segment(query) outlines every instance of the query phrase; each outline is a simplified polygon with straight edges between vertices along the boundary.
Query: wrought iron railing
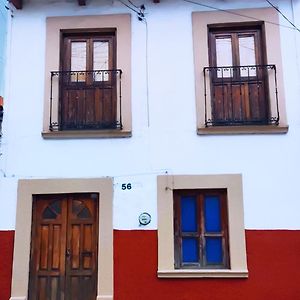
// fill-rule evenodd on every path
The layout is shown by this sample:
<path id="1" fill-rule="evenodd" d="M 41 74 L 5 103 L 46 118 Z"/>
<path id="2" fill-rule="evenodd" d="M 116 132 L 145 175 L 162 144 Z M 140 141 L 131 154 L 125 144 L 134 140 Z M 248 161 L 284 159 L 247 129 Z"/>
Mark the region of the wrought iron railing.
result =
<path id="1" fill-rule="evenodd" d="M 205 127 L 214 126 L 247 125 L 256 125 L 279 124 L 279 113 L 276 65 L 250 65 L 248 66 L 205 67 L 204 68 L 204 87 L 205 109 Z"/>
<path id="2" fill-rule="evenodd" d="M 113 129 L 122 129 L 122 99 L 121 80 L 122 70 L 117 69 L 115 70 L 70 71 L 55 71 L 51 72 L 50 98 L 50 122 L 49 127 L 50 131 L 73 130 L 90 130 Z"/>
<path id="3" fill-rule="evenodd" d="M 3 106 L 2 106 L 0 102 L 0 139 L 2 136 L 2 124 L 4 112 Z"/>

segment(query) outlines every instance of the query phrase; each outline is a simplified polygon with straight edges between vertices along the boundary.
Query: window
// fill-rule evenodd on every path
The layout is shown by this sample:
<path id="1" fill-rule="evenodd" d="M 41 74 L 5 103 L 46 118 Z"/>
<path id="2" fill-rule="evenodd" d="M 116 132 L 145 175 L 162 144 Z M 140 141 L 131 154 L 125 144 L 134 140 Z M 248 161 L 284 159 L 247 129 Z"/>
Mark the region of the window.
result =
<path id="1" fill-rule="evenodd" d="M 261 26 L 259 25 L 253 26 L 225 28 L 223 24 L 221 28 L 213 26 L 209 28 L 209 53 L 210 67 L 205 69 L 205 76 L 209 76 L 211 88 L 211 118 L 206 120 L 206 125 L 231 125 L 260 124 L 279 123 L 277 117 L 269 119 L 269 98 L 267 89 L 268 85 L 268 74 L 274 70 L 275 65 L 265 65 L 265 57 Z"/>
<path id="2" fill-rule="evenodd" d="M 227 201 L 226 190 L 174 190 L 174 241 L 175 269 L 186 268 L 229 268 L 228 254 Z"/>
<path id="3" fill-rule="evenodd" d="M 245 236 L 243 211 L 242 176 L 237 174 L 228 175 L 172 175 L 158 176 L 157 182 L 158 230 L 158 277 L 164 278 L 175 277 L 187 278 L 200 277 L 248 277 L 246 255 Z"/>
<path id="4" fill-rule="evenodd" d="M 45 97 L 44 104 L 45 110 L 42 137 L 47 138 L 131 137 L 131 15 L 123 15 L 88 16 L 60 17 L 47 17 L 46 46 L 46 62 Z"/>
<path id="5" fill-rule="evenodd" d="M 114 32 L 93 32 L 87 33 L 83 32 L 69 33 L 67 31 L 62 33 L 62 46 L 61 51 L 62 71 L 53 73 L 54 84 L 56 75 L 59 77 L 60 91 L 60 101 L 59 99 L 60 115 L 59 122 L 50 124 L 53 131 L 56 125 L 58 130 L 111 129 L 122 128 L 118 97 L 121 97 L 120 90 L 121 70 L 116 70 L 115 53 L 116 49 L 115 36 Z"/>
<path id="6" fill-rule="evenodd" d="M 279 27 L 272 26 L 271 22 L 277 23 L 279 18 L 278 13 L 270 8 L 236 10 L 234 15 L 221 12 L 193 12 L 192 17 L 195 75 L 197 121 L 197 134 L 229 134 L 252 133 L 286 133 L 288 129 L 286 117 L 282 64 Z M 267 20 L 270 22 L 258 21 L 253 23 L 252 18 L 259 20 Z"/>

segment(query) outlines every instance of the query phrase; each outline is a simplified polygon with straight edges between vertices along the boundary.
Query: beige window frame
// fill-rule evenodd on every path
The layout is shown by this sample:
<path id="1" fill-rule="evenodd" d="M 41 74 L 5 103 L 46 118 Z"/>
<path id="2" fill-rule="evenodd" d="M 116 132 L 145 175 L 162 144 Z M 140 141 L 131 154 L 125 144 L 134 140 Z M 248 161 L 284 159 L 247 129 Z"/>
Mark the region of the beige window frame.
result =
<path id="1" fill-rule="evenodd" d="M 197 132 L 199 135 L 214 134 L 236 134 L 249 133 L 253 134 L 286 133 L 288 129 L 286 114 L 285 101 L 281 48 L 280 41 L 280 30 L 279 26 L 274 26 L 274 23 L 279 24 L 279 17 L 277 12 L 272 8 L 260 8 L 256 9 L 231 10 L 233 13 L 228 13 L 212 11 L 208 12 L 192 12 L 193 41 L 194 59 L 195 81 L 196 104 Z M 234 126 L 217 126 L 205 127 L 205 118 L 204 79 L 203 68 L 209 66 L 208 31 L 208 26 L 220 24 L 248 23 L 254 19 L 264 21 L 264 26 L 266 45 L 266 52 L 267 64 L 275 64 L 278 71 L 277 76 L 278 98 L 280 118 L 279 125 L 256 125 Z M 271 105 L 270 109 L 273 113 L 276 108 Z M 270 84 L 270 89 L 272 88 Z"/>
<path id="2" fill-rule="evenodd" d="M 159 278 L 205 278 L 209 277 L 232 278 L 248 278 L 248 273 L 246 255 L 243 202 L 242 183 L 242 175 L 238 174 L 231 174 L 227 175 L 166 175 L 158 176 L 157 181 L 158 228 L 158 269 L 157 273 Z M 174 262 L 174 226 L 173 203 L 173 191 L 179 189 L 227 189 L 229 246 L 229 251 L 230 269 L 175 269 Z"/>
<path id="3" fill-rule="evenodd" d="M 44 139 L 77 138 L 116 138 L 131 137 L 132 133 L 131 98 L 131 14 L 116 14 L 115 15 L 87 16 L 48 17 L 46 20 L 46 29 L 45 80 L 44 103 L 44 114 L 42 135 Z M 123 128 L 120 130 L 85 130 L 49 131 L 50 106 L 51 71 L 57 71 L 60 67 L 60 38 L 61 30 L 81 30 L 86 29 L 88 31 L 92 29 L 106 30 L 114 28 L 116 35 L 116 41 L 117 49 L 116 53 L 117 69 L 122 69 L 122 102 L 121 106 L 122 116 L 122 122 Z"/>
<path id="4" fill-rule="evenodd" d="M 75 193 L 81 193 L 85 192 L 92 193 L 99 193 L 99 242 L 98 253 L 97 300 L 113 300 L 113 218 L 112 214 L 113 206 L 113 182 L 111 178 L 104 178 L 96 179 L 47 179 L 25 180 L 19 180 L 18 187 L 17 206 L 13 266 L 11 300 L 26 300 L 28 293 L 30 251 L 32 216 L 32 209 L 33 195 L 42 194 Z"/>

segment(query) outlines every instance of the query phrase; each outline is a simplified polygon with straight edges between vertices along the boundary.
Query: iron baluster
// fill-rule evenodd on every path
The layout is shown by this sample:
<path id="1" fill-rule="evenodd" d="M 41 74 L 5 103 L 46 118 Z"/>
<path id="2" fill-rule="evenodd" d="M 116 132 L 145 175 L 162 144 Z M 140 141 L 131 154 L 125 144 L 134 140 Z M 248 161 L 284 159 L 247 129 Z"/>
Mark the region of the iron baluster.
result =
<path id="1" fill-rule="evenodd" d="M 120 104 L 119 110 L 119 114 L 120 124 L 119 124 L 121 129 L 123 129 L 122 118 L 122 101 L 121 103 L 122 98 L 121 87 L 121 82 L 122 72 L 121 70 L 117 70 L 117 73 L 119 73 L 119 106 Z"/>
<path id="2" fill-rule="evenodd" d="M 122 129 L 121 90 L 121 72 L 120 68 L 115 70 L 103 70 L 81 71 L 55 71 L 51 72 L 50 89 L 49 130 L 76 130 L 99 129 Z M 95 109 L 87 105 L 90 97 L 98 97 L 98 103 L 101 102 L 108 106 L 101 108 L 100 115 L 96 117 Z M 58 123 L 52 119 L 58 115 Z M 57 82 L 53 79 L 57 77 Z M 53 107 L 57 103 L 57 108 Z M 120 115 L 118 115 L 117 111 L 120 111 Z M 109 115 L 104 115 L 106 111 Z M 95 92 L 98 88 L 99 92 Z M 106 100 L 111 101 L 106 103 Z M 95 104 L 95 101 L 90 102 Z M 120 109 L 117 108 L 120 104 Z M 110 91 L 111 95 L 108 94 Z"/>
<path id="3" fill-rule="evenodd" d="M 204 76 L 204 97 L 205 119 L 205 126 L 244 125 L 264 125 L 269 124 L 278 125 L 280 115 L 278 97 L 277 74 L 275 65 L 249 65 L 247 66 L 206 67 L 203 68 Z M 207 99 L 207 81 L 209 77 L 211 84 L 211 100 L 212 120 L 208 120 L 208 111 L 209 109 Z M 274 71 L 275 95 L 275 99 L 271 96 L 272 92 L 268 83 L 271 79 L 268 70 Z M 271 113 L 269 119 L 265 114 L 267 105 Z M 236 84 L 239 89 L 239 93 L 235 93 L 234 87 Z M 224 74 L 228 77 L 230 74 L 230 78 L 225 79 Z M 228 90 L 227 99 L 225 88 Z M 237 73 L 237 77 L 231 75 Z M 233 99 L 238 96 L 240 99 Z M 210 75 L 206 78 L 206 73 Z M 269 100 L 275 101 L 273 104 Z"/>
<path id="4" fill-rule="evenodd" d="M 208 126 L 207 121 L 207 92 L 206 88 L 207 90 L 206 83 L 206 72 L 207 68 L 205 68 L 203 69 L 204 73 L 204 99 L 205 103 L 204 101 L 205 113 L 205 127 L 207 127 Z"/>
<path id="5" fill-rule="evenodd" d="M 49 129 L 51 131 L 53 131 L 52 119 L 52 115 L 53 95 L 53 72 L 51 72 L 51 76 L 50 89 L 50 118 L 49 122 L 50 120 Z"/>
<path id="6" fill-rule="evenodd" d="M 278 96 L 277 79 L 277 72 L 276 65 L 272 65 L 274 66 L 272 68 L 274 69 L 275 83 L 275 89 L 276 105 L 277 113 L 277 117 L 275 121 L 276 125 L 277 124 L 278 126 L 280 117 L 279 113 L 279 109 Z"/>

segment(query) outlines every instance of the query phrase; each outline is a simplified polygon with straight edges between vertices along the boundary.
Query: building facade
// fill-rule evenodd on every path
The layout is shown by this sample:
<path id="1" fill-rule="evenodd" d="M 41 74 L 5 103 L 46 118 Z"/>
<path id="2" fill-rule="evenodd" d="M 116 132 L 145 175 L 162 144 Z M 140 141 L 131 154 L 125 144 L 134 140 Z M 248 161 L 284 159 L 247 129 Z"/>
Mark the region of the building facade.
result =
<path id="1" fill-rule="evenodd" d="M 0 3 L 0 136 L 1 134 L 1 127 L 3 118 L 4 102 L 4 83 L 6 60 L 6 48 L 7 26 L 7 13 L 6 2 L 2 0 Z"/>
<path id="2" fill-rule="evenodd" d="M 8 18 L 7 43 L 6 101 L 0 152 L 0 193 L 1 205 L 0 234 L 2 265 L 0 269 L 0 298 L 6 300 L 45 299 L 90 299 L 105 300 L 176 299 L 181 300 L 212 299 L 219 300 L 256 299 L 296 300 L 300 298 L 299 272 L 300 229 L 299 204 L 294 187 L 298 185 L 300 118 L 299 29 L 300 5 L 299 1 L 155 1 L 80 1 L 15 0 L 10 2 L 11 14 Z"/>

